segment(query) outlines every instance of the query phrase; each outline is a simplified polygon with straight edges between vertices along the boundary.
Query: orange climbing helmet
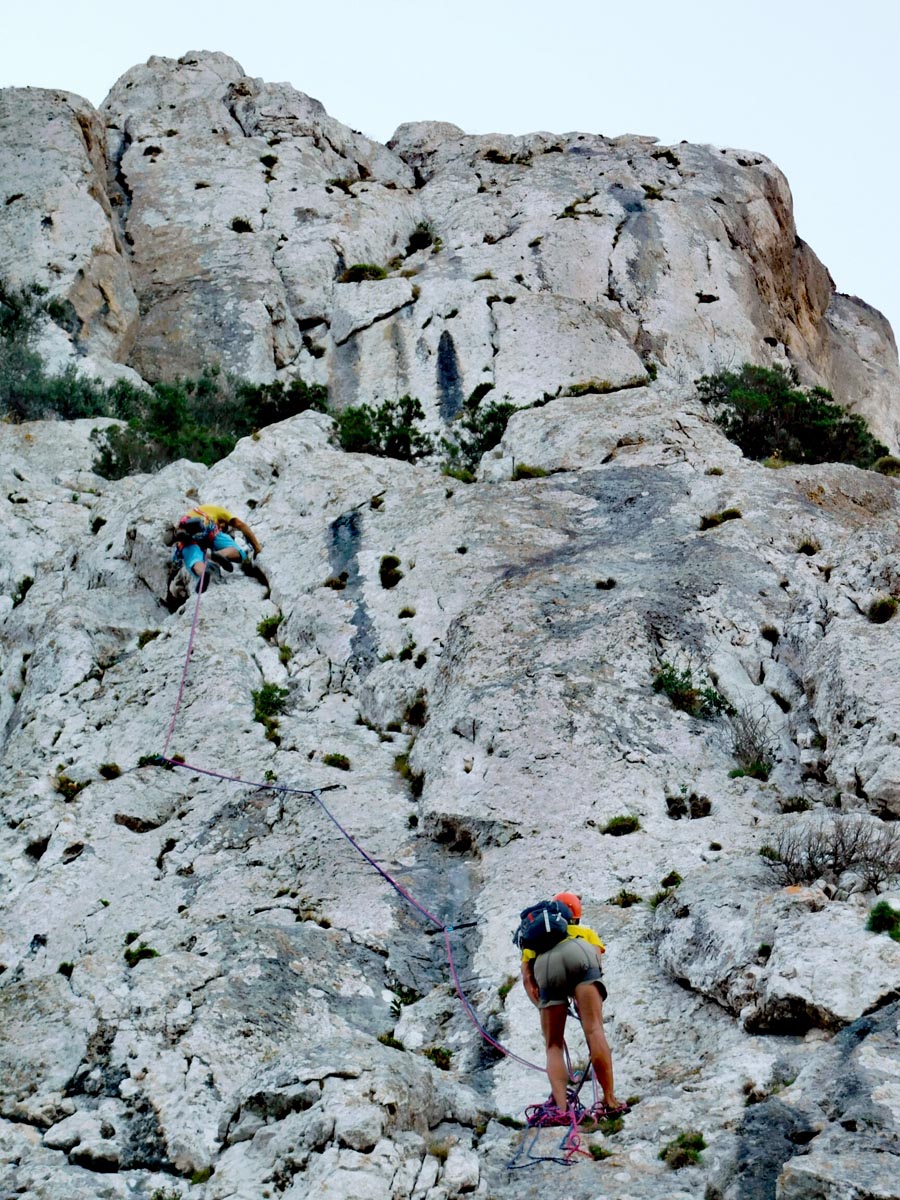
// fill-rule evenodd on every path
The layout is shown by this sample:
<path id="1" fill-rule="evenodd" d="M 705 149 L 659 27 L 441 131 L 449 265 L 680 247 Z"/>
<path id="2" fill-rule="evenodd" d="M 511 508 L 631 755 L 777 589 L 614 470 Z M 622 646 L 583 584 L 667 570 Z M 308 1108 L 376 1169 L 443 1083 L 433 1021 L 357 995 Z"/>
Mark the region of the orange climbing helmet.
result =
<path id="1" fill-rule="evenodd" d="M 554 899 L 564 904 L 569 908 L 573 915 L 575 922 L 579 922 L 582 914 L 582 906 L 580 897 L 576 894 L 572 892 L 562 892 L 555 895 Z"/>

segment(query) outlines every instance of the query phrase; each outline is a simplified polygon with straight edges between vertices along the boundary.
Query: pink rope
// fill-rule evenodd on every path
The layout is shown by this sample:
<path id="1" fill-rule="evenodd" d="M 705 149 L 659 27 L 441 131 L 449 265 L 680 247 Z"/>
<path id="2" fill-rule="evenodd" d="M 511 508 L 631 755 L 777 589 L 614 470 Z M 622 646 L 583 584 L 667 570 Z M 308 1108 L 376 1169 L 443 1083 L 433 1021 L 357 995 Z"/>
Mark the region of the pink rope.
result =
<path id="1" fill-rule="evenodd" d="M 206 776 L 258 789 L 291 794 L 312 796 L 328 818 L 356 851 L 399 895 L 444 934 L 447 959 L 455 989 L 467 1015 L 481 1036 L 499 1052 L 529 1069 L 543 1072 L 544 1068 L 525 1059 L 511 1051 L 491 1036 L 479 1019 L 461 985 L 449 938 L 453 926 L 448 926 L 420 903 L 374 859 L 337 819 L 321 798 L 320 792 L 334 789 L 343 785 L 336 785 L 315 789 L 298 789 L 278 783 L 249 781 L 236 776 L 197 766 L 168 756 L 168 749 L 180 710 L 196 634 L 203 591 L 202 580 L 207 568 L 207 555 L 204 551 L 203 566 L 181 679 L 174 709 L 159 762 L 170 767 L 185 769 Z"/>
<path id="2" fill-rule="evenodd" d="M 170 758 L 160 754 L 159 761 L 167 766 L 184 769 L 213 778 L 260 790 L 267 790 L 284 793 L 300 795 L 314 796 L 317 792 L 335 790 L 344 786 L 340 784 L 329 785 L 315 789 L 301 789 L 275 782 L 259 782 L 205 768 L 189 763 L 182 759 Z"/>
<path id="3" fill-rule="evenodd" d="M 202 583 L 207 567 L 207 558 L 206 551 L 204 551 L 203 564 L 203 570 L 200 574 L 194 613 L 185 659 L 175 706 L 165 739 L 162 757 L 166 756 L 181 705 L 197 628 L 199 616 L 201 599 L 203 591 Z"/>
<path id="4" fill-rule="evenodd" d="M 443 926 L 446 953 L 453 983 L 465 1011 L 483 1039 L 504 1055 L 526 1067 L 544 1073 L 544 1068 L 525 1059 L 509 1050 L 491 1036 L 478 1018 L 461 985 L 452 951 L 449 936 L 451 930 Z"/>

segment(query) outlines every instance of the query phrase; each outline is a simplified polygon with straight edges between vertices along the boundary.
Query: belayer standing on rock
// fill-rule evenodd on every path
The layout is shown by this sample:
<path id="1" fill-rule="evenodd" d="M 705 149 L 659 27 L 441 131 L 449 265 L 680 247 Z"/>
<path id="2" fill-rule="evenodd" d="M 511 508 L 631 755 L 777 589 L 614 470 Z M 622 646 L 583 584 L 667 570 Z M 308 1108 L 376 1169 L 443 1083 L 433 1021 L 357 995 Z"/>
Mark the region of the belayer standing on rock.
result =
<path id="1" fill-rule="evenodd" d="M 173 561 L 182 563 L 187 570 L 198 577 L 197 591 L 205 591 L 213 574 L 232 571 L 235 564 L 245 561 L 246 553 L 226 530 L 232 529 L 243 534 L 257 555 L 261 549 L 258 540 L 248 525 L 221 506 L 209 504 L 197 506 L 181 517 L 175 527 Z M 204 572 L 204 558 L 208 553 L 208 559 Z"/>
<path id="2" fill-rule="evenodd" d="M 605 949 L 598 935 L 588 927 L 580 924 L 582 909 L 580 897 L 570 892 L 561 892 L 550 902 L 542 902 L 522 911 L 516 942 L 522 950 L 521 970 L 524 987 L 533 1004 L 539 1008 L 546 1051 L 547 1072 L 551 1087 L 553 1104 L 544 1108 L 540 1124 L 567 1124 L 572 1119 L 567 1091 L 569 1076 L 566 1063 L 564 1038 L 569 1001 L 574 999 L 585 1036 L 596 1079 L 602 1090 L 604 1103 L 592 1114 L 600 1118 L 629 1112 L 629 1106 L 617 1099 L 614 1089 L 611 1052 L 603 1029 L 602 1004 L 608 994 L 602 980 L 601 957 Z"/>

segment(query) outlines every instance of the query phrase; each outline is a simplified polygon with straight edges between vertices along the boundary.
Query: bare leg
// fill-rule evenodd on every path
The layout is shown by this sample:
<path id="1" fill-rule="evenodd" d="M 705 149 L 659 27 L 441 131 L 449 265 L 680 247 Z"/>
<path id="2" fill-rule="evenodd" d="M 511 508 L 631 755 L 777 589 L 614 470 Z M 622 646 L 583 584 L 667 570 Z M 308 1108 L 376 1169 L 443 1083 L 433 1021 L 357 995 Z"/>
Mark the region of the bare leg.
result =
<path id="1" fill-rule="evenodd" d="M 564 1050 L 564 1037 L 567 1012 L 567 1005 L 561 1004 L 552 1006 L 540 1010 L 542 1032 L 545 1039 L 547 1072 L 556 1106 L 565 1113 L 568 1104 L 567 1089 L 569 1079 Z"/>
<path id="2" fill-rule="evenodd" d="M 611 1052 L 604 1032 L 602 1020 L 602 997 L 595 983 L 581 983 L 575 987 L 575 997 L 582 1025 L 587 1042 L 594 1071 L 603 1093 L 604 1103 L 611 1107 L 618 1106 L 619 1102 L 615 1095 Z"/>

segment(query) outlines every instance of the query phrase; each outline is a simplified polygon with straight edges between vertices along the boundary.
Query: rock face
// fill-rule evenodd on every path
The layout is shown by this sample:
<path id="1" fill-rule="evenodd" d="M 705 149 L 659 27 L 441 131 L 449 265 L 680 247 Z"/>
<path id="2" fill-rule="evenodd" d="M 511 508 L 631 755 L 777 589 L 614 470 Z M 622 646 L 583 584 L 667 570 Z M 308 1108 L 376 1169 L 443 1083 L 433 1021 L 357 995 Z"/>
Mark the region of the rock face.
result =
<path id="1" fill-rule="evenodd" d="M 89 374 L 109 378 L 122 374 L 108 364 L 125 360 L 132 349 L 138 324 L 138 300 L 132 284 L 132 268 L 111 207 L 106 185 L 107 146 L 105 125 L 99 115 L 85 100 L 68 93 L 29 88 L 0 90 L 0 173 L 5 191 L 0 209 L 0 276 L 15 286 L 37 283 L 71 304 L 70 344 L 61 328 L 48 329 L 44 337 L 49 360 L 61 365 L 73 351 L 86 358 Z"/>
<path id="2" fill-rule="evenodd" d="M 124 273 L 108 277 L 110 312 L 84 324 L 94 361 L 130 361 L 147 377 L 198 371 L 212 357 L 239 373 L 327 380 L 338 403 L 419 394 L 436 429 L 482 381 L 524 405 L 470 486 L 410 464 L 337 450 L 331 417 L 310 412 L 264 429 L 210 469 L 188 461 L 112 483 L 92 473 L 94 421 L 0 425 L 4 553 L 0 559 L 0 1181 L 3 1193 L 55 1200 L 330 1198 L 380 1200 L 614 1195 L 620 1200 L 898 1200 L 900 942 L 865 927 L 876 899 L 900 910 L 900 879 L 830 871 L 784 886 L 767 851 L 790 833 L 850 819 L 889 843 L 900 816 L 900 619 L 867 620 L 875 596 L 898 595 L 899 482 L 840 464 L 770 470 L 742 458 L 695 397 L 694 374 L 735 359 L 790 361 L 811 380 L 841 381 L 889 441 L 898 422 L 891 333 L 863 303 L 833 295 L 825 270 L 794 235 L 786 184 L 760 156 L 585 135 L 471 138 L 444 124 L 405 125 L 384 148 L 337 124 L 303 94 L 251 80 L 224 55 L 195 54 L 129 71 L 105 102 L 112 173 L 101 200 L 90 200 L 90 145 L 71 141 L 68 204 L 84 206 L 74 253 L 99 212 Z M 509 935 L 520 906 L 563 887 L 576 888 L 605 944 L 606 1019 L 620 1095 L 640 1097 L 624 1124 L 589 1135 L 609 1159 L 509 1173 L 523 1134 L 503 1123 L 546 1094 L 538 1019 L 524 996 Z M 198 500 L 226 504 L 251 524 L 263 547 L 255 563 L 179 606 L 171 600 L 166 528 Z M 428 913 L 448 926 L 453 965 L 479 1022 L 533 1070 L 481 1041 L 454 990 L 443 935 L 359 854 L 342 829 Z M 665 663 L 720 695 L 728 710 L 692 717 L 653 685 Z M 704 1133 L 703 1164 L 672 1171 L 658 1155 L 684 1130 Z M 83 102 L 27 92 L 5 96 L 51 125 Z M 17 280 L 37 279 L 44 248 L 17 236 L 4 261 Z M 736 742 L 751 733 L 773 765 L 767 780 L 736 773 Z M 129 294 L 140 298 L 141 320 L 114 348 L 110 331 Z M 338 283 L 347 266 L 403 260 L 388 278 Z M 54 289 L 72 298 L 78 267 L 63 264 Z M 534 1152 L 558 1154 L 558 1133 L 541 1133 Z M 410 244 L 420 223 L 443 244 Z M 703 517 L 730 509 L 734 519 L 704 529 Z M 513 482 L 514 463 L 548 472 Z M 36 191 L 0 207 L 4 221 Z"/>
<path id="3" fill-rule="evenodd" d="M 302 378 L 327 383 L 337 406 L 416 395 L 438 429 L 476 388 L 488 385 L 520 406 L 592 381 L 612 390 L 647 381 L 649 372 L 682 384 L 705 372 L 742 362 L 792 365 L 805 383 L 830 386 L 840 402 L 865 416 L 881 440 L 898 449 L 896 344 L 885 320 L 861 300 L 836 294 L 827 271 L 796 233 L 788 184 L 773 163 L 758 154 L 693 145 L 659 146 L 653 138 L 590 135 L 468 136 L 454 126 L 430 121 L 401 126 L 385 148 L 331 119 L 318 102 L 288 86 L 249 78 L 232 58 L 202 51 L 176 60 L 152 58 L 119 79 L 98 114 L 77 97 L 28 89 L 6 91 L 0 115 L 7 177 L 21 179 L 0 210 L 0 267 L 23 281 L 30 275 L 73 303 L 80 325 L 75 347 L 103 359 L 82 365 L 106 375 L 126 361 L 147 379 L 194 375 L 213 364 L 253 380 Z M 344 282 L 347 269 L 360 263 L 380 268 L 386 278 Z M 62 334 L 52 330 L 58 359 Z"/>

